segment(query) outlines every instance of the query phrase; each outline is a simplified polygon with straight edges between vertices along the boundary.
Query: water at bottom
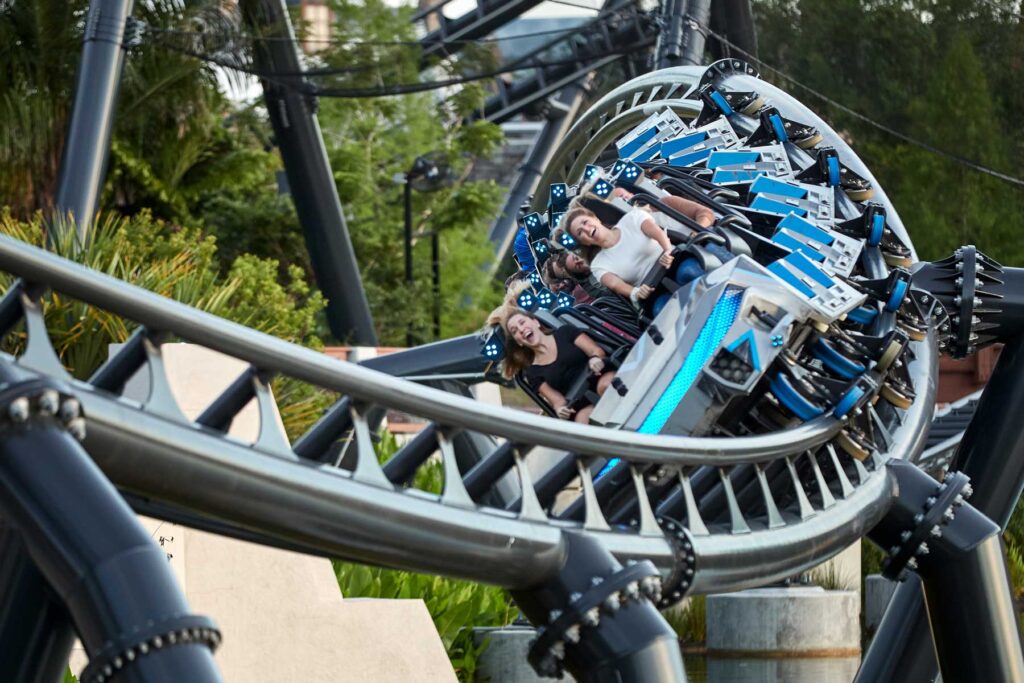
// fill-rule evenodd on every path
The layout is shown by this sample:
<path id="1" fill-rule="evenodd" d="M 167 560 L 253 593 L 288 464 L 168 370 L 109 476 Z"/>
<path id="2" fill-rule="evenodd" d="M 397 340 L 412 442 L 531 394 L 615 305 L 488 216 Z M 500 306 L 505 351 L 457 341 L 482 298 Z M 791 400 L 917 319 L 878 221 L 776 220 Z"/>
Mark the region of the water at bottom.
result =
<path id="1" fill-rule="evenodd" d="M 774 658 L 758 659 L 736 658 L 719 658 L 701 655 L 686 655 L 684 659 L 689 683 L 850 683 L 854 678 L 860 663 L 860 657 L 822 658 Z"/>

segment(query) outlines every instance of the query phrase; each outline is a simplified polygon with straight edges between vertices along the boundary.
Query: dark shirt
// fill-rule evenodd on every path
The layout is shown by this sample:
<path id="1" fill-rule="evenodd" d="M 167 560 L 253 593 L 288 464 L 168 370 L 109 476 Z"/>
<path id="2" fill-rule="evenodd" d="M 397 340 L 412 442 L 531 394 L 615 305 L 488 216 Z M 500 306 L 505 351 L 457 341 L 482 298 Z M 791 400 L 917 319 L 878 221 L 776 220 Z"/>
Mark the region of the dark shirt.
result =
<path id="1" fill-rule="evenodd" d="M 585 353 L 575 345 L 574 341 L 583 332 L 572 325 L 567 324 L 560 327 L 553 332 L 557 351 L 555 360 L 551 364 L 541 365 L 535 364 L 524 370 L 523 375 L 528 382 L 539 391 L 541 385 L 546 382 L 551 388 L 564 395 L 587 365 L 589 359 Z"/>

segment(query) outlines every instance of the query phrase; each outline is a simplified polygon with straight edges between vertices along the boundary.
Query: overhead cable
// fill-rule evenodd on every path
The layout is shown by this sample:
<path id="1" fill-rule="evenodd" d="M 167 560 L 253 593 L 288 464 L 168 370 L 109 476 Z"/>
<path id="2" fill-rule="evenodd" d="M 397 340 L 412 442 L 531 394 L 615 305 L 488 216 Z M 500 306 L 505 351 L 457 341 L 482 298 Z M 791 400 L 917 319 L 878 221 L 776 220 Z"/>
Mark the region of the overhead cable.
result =
<path id="1" fill-rule="evenodd" d="M 701 26 L 707 33 L 762 68 L 772 72 L 820 100 L 841 111 L 887 134 L 914 146 L 976 171 L 1020 187 L 1024 187 L 1024 179 L 1007 174 L 956 154 L 947 151 L 913 137 L 875 120 L 847 106 L 811 87 L 806 85 L 777 68 L 772 66 L 731 42 L 725 37 L 713 31 L 708 26 Z M 692 18 L 688 18 L 694 25 L 698 25 Z"/>

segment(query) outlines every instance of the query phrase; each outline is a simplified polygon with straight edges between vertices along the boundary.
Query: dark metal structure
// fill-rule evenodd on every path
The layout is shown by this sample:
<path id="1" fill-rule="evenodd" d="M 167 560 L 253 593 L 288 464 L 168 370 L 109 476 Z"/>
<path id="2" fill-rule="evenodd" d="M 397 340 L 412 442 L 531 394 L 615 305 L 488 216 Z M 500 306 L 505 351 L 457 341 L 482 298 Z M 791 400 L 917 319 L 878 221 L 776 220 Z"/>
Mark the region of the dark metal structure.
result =
<path id="1" fill-rule="evenodd" d="M 340 341 L 365 345 L 376 345 L 377 338 L 354 252 L 344 219 L 340 201 L 316 115 L 316 101 L 296 86 L 304 80 L 296 75 L 280 80 L 263 80 L 264 98 L 277 145 L 282 155 L 289 187 L 304 234 L 317 284 L 329 302 L 327 312 L 332 334 Z M 280 0 L 246 0 L 239 5 L 245 22 L 255 34 L 272 39 L 256 42 L 253 58 L 258 68 L 266 72 L 297 74 L 303 72 L 298 50 L 285 3 Z"/>
<path id="2" fill-rule="evenodd" d="M 915 257 L 895 209 L 848 145 L 818 117 L 735 59 L 705 69 L 685 66 L 648 73 L 611 91 L 580 116 L 549 155 L 540 183 L 577 178 L 622 138 L 661 111 L 700 125 L 725 119 L 738 149 L 778 144 L 805 186 L 828 186 L 840 209 L 864 219 L 835 229 L 860 248 L 856 285 L 829 280 L 840 295 L 876 306 L 856 344 L 871 345 L 870 336 L 900 342 L 882 347 L 835 406 L 778 428 L 732 435 L 681 436 L 568 423 L 496 407 L 396 377 L 479 379 L 482 374 L 474 337 L 445 341 L 360 365 L 344 363 L 183 306 L 17 241 L 0 236 L 0 270 L 16 279 L 0 303 L 0 334 L 24 333 L 16 353 L 0 355 L 0 665 L 7 681 L 55 680 L 75 629 L 92 660 L 82 680 L 217 681 L 210 654 L 221 638 L 212 622 L 189 614 L 159 551 L 149 544 L 124 500 L 149 514 L 276 547 L 507 586 L 539 632 L 529 659 L 545 676 L 567 671 L 585 681 L 685 680 L 673 632 L 655 611 L 686 596 L 763 585 L 811 568 L 865 535 L 886 549 L 888 576 L 920 575 L 924 601 L 908 581 L 865 663 L 864 680 L 892 680 L 932 673 L 924 627 L 931 629 L 944 681 L 1023 679 L 1024 659 L 997 533 L 1024 486 L 1024 435 L 1004 414 L 1024 402 L 1022 270 L 1002 267 L 967 246 L 949 260 L 899 269 Z M 939 350 L 961 355 L 996 341 L 1008 344 L 949 474 L 940 482 L 915 467 L 931 420 Z M 135 328 L 130 340 L 87 382 L 69 377 L 50 341 L 42 305 L 49 290 L 101 309 Z M 268 85 L 267 100 L 293 189 L 307 182 L 310 214 L 322 209 L 348 243 L 311 103 L 294 90 L 276 92 Z M 194 421 L 183 416 L 169 389 L 160 346 L 172 336 L 244 360 L 248 369 Z M 293 445 L 277 430 L 269 381 L 281 375 L 343 396 Z M 709 200 L 720 218 L 715 240 L 742 251 L 742 242 L 799 263 L 803 250 L 753 234 L 752 213 Z M 480 3 L 476 14 L 443 25 L 426 44 L 434 55 L 446 54 L 445 40 L 476 37 L 532 3 Z M 425 418 L 427 430 L 381 464 L 371 435 L 378 415 L 388 407 Z M 590 73 L 606 50 L 626 42 L 655 43 L 633 20 L 583 45 L 571 73 Z M 282 4 L 242 3 L 249 25 L 292 38 Z M 224 436 L 236 413 L 253 400 L 260 411 L 260 433 L 249 445 Z M 404 486 L 436 452 L 443 468 L 444 490 L 432 497 Z M 265 68 L 298 72 L 294 42 L 273 40 L 260 57 Z M 680 348 L 686 332 L 660 321 L 634 348 Z M 526 460 L 536 445 L 562 453 L 554 466 L 536 478 Z M 126 380 L 141 370 L 149 373 L 149 396 L 140 404 L 122 396 Z M 847 334 L 838 315 L 805 327 L 826 340 Z M 848 196 L 851 179 L 876 191 L 870 213 Z M 535 95 L 515 83 L 501 94 L 503 111 Z M 714 19 L 714 7 L 700 2 L 687 7 L 698 30 Z M 358 280 L 355 264 L 343 249 L 332 264 Z M 799 397 L 774 388 L 779 411 L 791 410 Z M 708 299 L 707 288 L 690 290 L 693 316 Z M 698 38 L 683 38 L 683 60 L 696 58 Z M 734 110 L 730 103 L 768 101 L 768 109 Z M 736 259 L 755 273 L 753 249 Z M 369 319 L 343 321 L 364 332 Z M 780 321 L 751 312 L 765 326 Z M 746 277 L 734 263 L 727 276 Z"/>
<path id="3" fill-rule="evenodd" d="M 94 217 L 104 180 L 120 82 L 126 51 L 125 39 L 126 25 L 133 9 L 133 0 L 98 0 L 90 3 L 83 38 L 82 58 L 79 66 L 73 108 L 61 161 L 55 204 L 56 221 L 61 222 L 70 218 L 75 222 L 79 239 L 85 239 Z"/>

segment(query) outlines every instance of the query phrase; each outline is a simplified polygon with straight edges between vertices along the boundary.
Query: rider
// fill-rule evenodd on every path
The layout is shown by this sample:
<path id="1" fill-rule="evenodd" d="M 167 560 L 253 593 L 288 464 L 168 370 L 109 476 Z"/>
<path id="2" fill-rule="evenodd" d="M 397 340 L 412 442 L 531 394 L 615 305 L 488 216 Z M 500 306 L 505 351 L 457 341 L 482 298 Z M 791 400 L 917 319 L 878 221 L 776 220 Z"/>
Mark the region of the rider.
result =
<path id="1" fill-rule="evenodd" d="M 563 325 L 550 333 L 545 332 L 537 318 L 527 311 L 506 304 L 493 311 L 487 320 L 489 324 L 500 324 L 506 333 L 506 353 L 502 368 L 504 376 L 511 378 L 519 373 L 555 410 L 558 417 L 588 423 L 594 405 L 587 405 L 577 410 L 568 404 L 566 394 L 580 373 L 586 368 L 597 377 L 596 392 L 601 396 L 614 379 L 614 372 L 605 370 L 606 353 L 588 334 L 569 324 Z"/>
<path id="2" fill-rule="evenodd" d="M 655 264 L 660 264 L 669 270 L 673 268 L 673 250 L 667 234 L 646 209 L 634 208 L 623 215 L 616 225 L 610 227 L 601 222 L 593 212 L 578 206 L 565 214 L 558 230 L 565 229 L 579 243 L 593 253 L 590 263 L 592 273 L 605 287 L 637 304 L 650 296 L 654 288 L 641 282 Z M 703 269 L 695 258 L 684 258 L 670 273 L 678 284 L 684 285 L 703 274 Z M 663 295 L 655 303 L 651 310 L 656 316 L 668 299 L 668 295 Z"/>
<path id="3" fill-rule="evenodd" d="M 544 265 L 544 275 L 555 281 L 567 281 L 574 286 L 567 287 L 579 303 L 585 303 L 607 295 L 609 291 L 592 277 L 590 265 L 584 258 L 574 252 L 568 251 L 559 251 L 548 259 Z"/>

